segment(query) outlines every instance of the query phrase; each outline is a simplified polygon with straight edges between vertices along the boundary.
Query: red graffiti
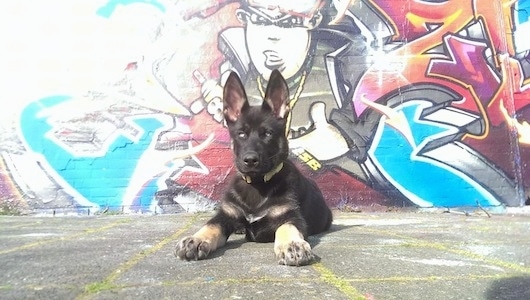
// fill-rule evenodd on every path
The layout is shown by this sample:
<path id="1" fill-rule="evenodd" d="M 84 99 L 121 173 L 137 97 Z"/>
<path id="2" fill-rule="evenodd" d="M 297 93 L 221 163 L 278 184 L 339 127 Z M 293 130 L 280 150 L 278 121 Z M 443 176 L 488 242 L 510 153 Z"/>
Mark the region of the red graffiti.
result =
<path id="1" fill-rule="evenodd" d="M 428 71 L 428 75 L 445 79 L 450 81 L 454 81 L 463 86 L 468 86 L 475 93 L 477 98 L 485 104 L 490 100 L 501 83 L 498 77 L 487 63 L 484 53 L 486 46 L 484 43 L 472 41 L 451 35 L 444 37 L 444 45 L 446 45 L 450 57 L 447 59 L 432 58 L 430 67 Z M 463 106 L 467 109 L 472 109 L 475 107 L 467 107 L 463 104 L 457 106 Z"/>

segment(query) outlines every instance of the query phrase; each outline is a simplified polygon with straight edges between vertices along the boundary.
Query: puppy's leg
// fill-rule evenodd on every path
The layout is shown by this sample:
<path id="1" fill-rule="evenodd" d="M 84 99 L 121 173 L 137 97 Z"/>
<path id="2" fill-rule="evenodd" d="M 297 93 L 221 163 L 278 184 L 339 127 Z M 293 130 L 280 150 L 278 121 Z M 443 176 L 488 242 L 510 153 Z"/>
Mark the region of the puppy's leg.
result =
<path id="1" fill-rule="evenodd" d="M 274 250 L 279 264 L 294 266 L 308 265 L 314 258 L 310 245 L 304 238 L 303 234 L 299 231 L 297 227 L 290 223 L 285 223 L 278 228 L 275 233 Z"/>
<path id="2" fill-rule="evenodd" d="M 226 243 L 227 237 L 223 232 L 221 225 L 218 223 L 209 223 L 204 226 L 192 236 L 182 239 L 178 244 L 175 250 L 175 255 L 181 259 L 186 260 L 198 260 L 206 258 L 209 254 Z"/>

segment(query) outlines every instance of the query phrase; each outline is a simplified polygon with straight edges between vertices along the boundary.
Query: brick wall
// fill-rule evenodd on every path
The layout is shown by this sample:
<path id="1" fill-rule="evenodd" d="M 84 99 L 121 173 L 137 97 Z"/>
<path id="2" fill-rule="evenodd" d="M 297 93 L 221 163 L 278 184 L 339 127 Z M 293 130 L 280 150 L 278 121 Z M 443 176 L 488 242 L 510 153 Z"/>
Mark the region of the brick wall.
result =
<path id="1" fill-rule="evenodd" d="M 522 32 L 528 28 L 530 1 L 449 1 L 443 2 L 400 0 L 312 1 L 240 1 L 218 0 L 185 1 L 175 4 L 164 1 L 102 1 L 91 3 L 57 0 L 35 3 L 30 11 L 15 2 L 4 5 L 7 48 L 4 105 L 1 117 L 0 204 L 4 213 L 30 209 L 116 210 L 165 212 L 211 210 L 222 196 L 228 178 L 235 174 L 228 136 L 220 113 L 223 82 L 230 71 L 236 71 L 245 83 L 250 101 L 259 104 L 270 70 L 279 67 L 290 85 L 292 114 L 289 121 L 291 157 L 302 171 L 318 182 L 330 206 L 345 209 L 394 206 L 449 207 L 497 207 L 525 205 L 529 175 L 529 78 L 528 43 Z"/>

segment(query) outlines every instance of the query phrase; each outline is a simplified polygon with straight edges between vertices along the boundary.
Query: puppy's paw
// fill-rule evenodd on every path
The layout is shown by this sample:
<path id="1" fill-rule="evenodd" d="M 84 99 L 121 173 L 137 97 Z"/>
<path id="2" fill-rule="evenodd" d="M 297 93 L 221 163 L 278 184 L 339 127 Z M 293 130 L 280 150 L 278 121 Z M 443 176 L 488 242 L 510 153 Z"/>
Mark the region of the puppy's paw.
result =
<path id="1" fill-rule="evenodd" d="M 211 247 L 209 243 L 201 238 L 191 236 L 183 239 L 177 244 L 174 254 L 178 257 L 183 260 L 198 260 L 206 258 L 209 254 L 211 250 Z"/>
<path id="2" fill-rule="evenodd" d="M 297 240 L 293 240 L 283 244 L 282 243 L 275 245 L 274 250 L 279 264 L 293 266 L 299 266 L 306 265 L 312 262 L 315 257 L 308 242 L 302 239 Z"/>

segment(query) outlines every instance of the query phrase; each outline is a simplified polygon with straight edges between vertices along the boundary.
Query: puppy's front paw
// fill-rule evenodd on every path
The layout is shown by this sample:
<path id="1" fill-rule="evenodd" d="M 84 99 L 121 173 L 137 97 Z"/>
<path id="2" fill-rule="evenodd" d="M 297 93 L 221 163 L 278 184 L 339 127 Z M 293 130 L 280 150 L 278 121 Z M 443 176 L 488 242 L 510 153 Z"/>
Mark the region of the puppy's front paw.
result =
<path id="1" fill-rule="evenodd" d="M 274 250 L 279 264 L 293 266 L 300 266 L 309 264 L 315 258 L 310 246 L 308 242 L 302 239 L 298 240 L 293 240 L 283 244 L 282 243 L 275 245 Z"/>
<path id="2" fill-rule="evenodd" d="M 211 246 L 208 242 L 201 239 L 201 238 L 191 236 L 183 239 L 177 244 L 174 254 L 181 259 L 186 260 L 198 260 L 203 259 L 207 257 L 211 250 Z"/>

